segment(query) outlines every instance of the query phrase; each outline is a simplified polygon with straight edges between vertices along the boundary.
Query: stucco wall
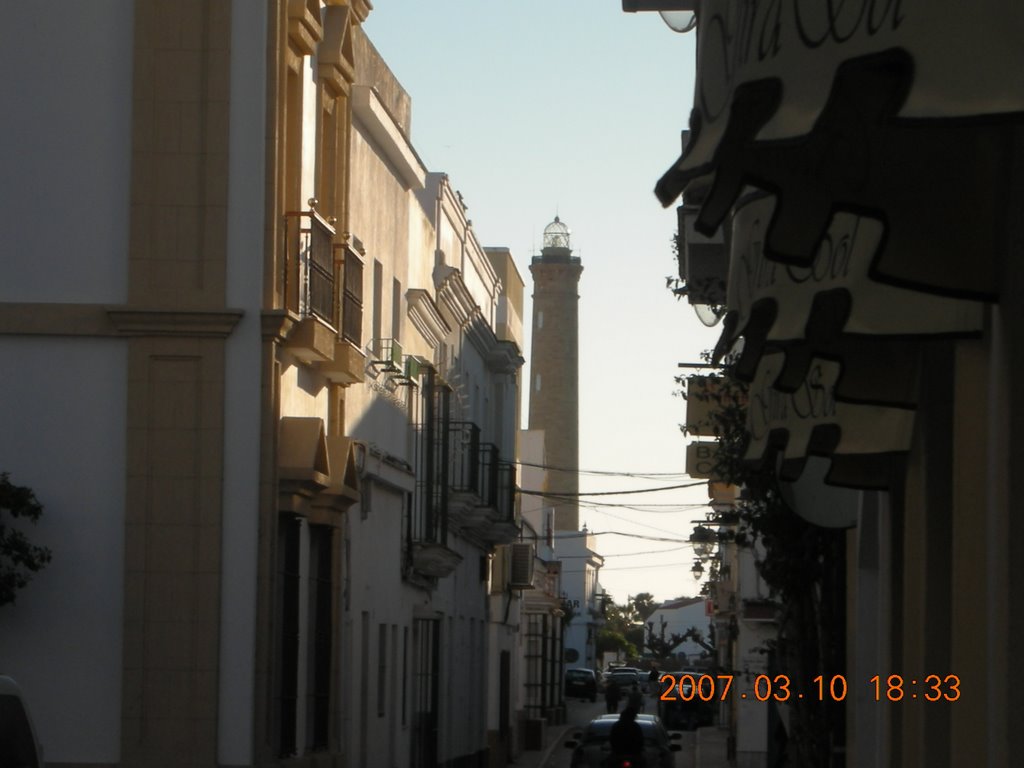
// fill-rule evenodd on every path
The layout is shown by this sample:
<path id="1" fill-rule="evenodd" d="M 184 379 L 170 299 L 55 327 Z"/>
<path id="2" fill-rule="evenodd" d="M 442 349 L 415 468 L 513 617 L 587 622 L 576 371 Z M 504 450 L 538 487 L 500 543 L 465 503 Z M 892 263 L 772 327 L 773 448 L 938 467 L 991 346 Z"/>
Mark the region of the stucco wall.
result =
<path id="1" fill-rule="evenodd" d="M 18 106 L 6 109 L 0 125 L 0 142 L 6 148 L 0 157 L 0 197 L 3 201 L 4 260 L 0 282 L 0 301 L 26 301 L 117 303 L 126 299 L 131 135 L 132 68 L 124 53 L 132 50 L 133 16 L 131 0 L 99 0 L 50 8 L 34 3 L 8 4 L 0 30 L 0 69 L 9 75 L 0 79 L 0 103 Z"/>
<path id="2" fill-rule="evenodd" d="M 15 678 L 25 691 L 48 762 L 117 762 L 120 752 L 122 642 L 124 570 L 126 391 L 127 356 L 124 341 L 100 339 L 17 338 L 0 336 L 0 457 L 0 471 L 9 472 L 12 483 L 31 487 L 45 510 L 38 526 L 26 527 L 32 542 L 52 548 L 52 562 L 19 594 L 16 604 L 0 607 L 0 671 Z"/>

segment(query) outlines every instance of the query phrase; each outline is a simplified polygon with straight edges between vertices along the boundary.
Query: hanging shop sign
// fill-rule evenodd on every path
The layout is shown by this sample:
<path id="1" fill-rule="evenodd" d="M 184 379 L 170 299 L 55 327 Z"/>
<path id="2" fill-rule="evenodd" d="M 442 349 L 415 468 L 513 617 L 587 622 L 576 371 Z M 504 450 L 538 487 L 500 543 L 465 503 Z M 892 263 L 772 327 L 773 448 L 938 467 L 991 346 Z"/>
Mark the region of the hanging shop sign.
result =
<path id="1" fill-rule="evenodd" d="M 799 478 L 791 482 L 780 481 L 779 488 L 783 499 L 794 512 L 807 521 L 820 526 L 830 528 L 851 528 L 857 524 L 862 492 L 853 488 L 837 487 L 826 482 L 832 462 L 826 458 L 810 456 L 806 461 Z"/>
<path id="2" fill-rule="evenodd" d="M 692 304 L 720 305 L 725 303 L 728 261 L 723 232 L 720 227 L 711 237 L 702 234 L 696 230 L 694 224 L 699 211 L 697 206 L 679 206 L 677 210 L 680 253 L 680 276 L 685 281 L 687 301 Z"/>
<path id="3" fill-rule="evenodd" d="M 835 396 L 836 384 L 842 374 L 841 362 L 818 359 L 813 360 L 803 384 L 792 392 L 781 392 L 772 385 L 784 366 L 784 353 L 770 353 L 762 357 L 748 394 L 747 427 L 749 438 L 744 460 L 756 463 L 780 458 L 779 475 L 783 480 L 793 480 L 800 476 L 809 455 L 835 458 L 841 456 L 856 457 L 889 456 L 909 451 L 914 412 L 909 409 L 839 402 Z M 841 478 L 833 470 L 827 477 L 828 482 L 841 485 L 861 485 Z"/>
<path id="4" fill-rule="evenodd" d="M 691 478 L 715 480 L 715 468 L 718 461 L 718 449 L 719 445 L 717 441 L 696 441 L 688 444 L 686 450 L 686 472 Z"/>
<path id="5" fill-rule="evenodd" d="M 686 378 L 686 414 L 685 431 L 688 435 L 700 437 L 720 437 L 727 410 L 742 406 L 745 401 L 743 394 L 735 384 L 730 384 L 723 376 L 691 375 Z"/>
<path id="6" fill-rule="evenodd" d="M 1024 114 L 1024 4 L 982 0 L 971 6 L 969 23 L 965 23 L 963 5 L 949 0 L 855 0 L 836 4 L 799 0 L 755 4 L 742 0 L 704 0 L 699 9 L 697 81 L 687 150 L 655 187 L 662 204 L 669 205 L 691 181 L 707 176 L 713 179 L 697 220 L 697 230 L 711 234 L 723 220 L 746 184 L 773 192 L 779 200 L 764 234 L 768 258 L 808 266 L 836 211 L 858 212 L 885 223 L 875 268 L 875 279 L 935 292 L 990 300 L 997 296 L 996 265 L 1006 246 L 1000 240 L 1007 176 L 1005 158 L 1013 127 Z M 964 253 L 981 254 L 964 270 Z"/>
<path id="7" fill-rule="evenodd" d="M 771 261 L 764 253 L 765 231 L 778 203 L 774 195 L 749 194 L 739 201 L 731 220 L 731 245 L 727 306 L 730 314 L 722 343 L 731 346 L 740 335 L 746 339 L 739 369 L 753 371 L 766 345 L 789 349 L 781 389 L 791 388 L 804 379 L 812 355 L 842 357 L 848 368 L 853 367 L 854 346 L 865 347 L 868 353 L 860 356 L 871 366 L 871 357 L 888 356 L 905 372 L 910 368 L 900 362 L 908 353 L 900 346 L 872 344 L 864 340 L 843 339 L 844 336 L 879 337 L 896 340 L 919 336 L 970 336 L 982 331 L 984 304 L 975 301 L 950 298 L 880 283 L 872 279 L 873 265 L 885 230 L 880 220 L 847 212 L 836 212 L 810 263 L 805 266 Z"/>

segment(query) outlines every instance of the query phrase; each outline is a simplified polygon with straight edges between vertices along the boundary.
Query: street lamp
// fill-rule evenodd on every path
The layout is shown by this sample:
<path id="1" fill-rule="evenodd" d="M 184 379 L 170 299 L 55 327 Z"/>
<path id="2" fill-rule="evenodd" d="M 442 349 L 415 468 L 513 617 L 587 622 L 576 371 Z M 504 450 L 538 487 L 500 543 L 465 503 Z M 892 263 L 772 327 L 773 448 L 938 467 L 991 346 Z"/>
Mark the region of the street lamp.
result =
<path id="1" fill-rule="evenodd" d="M 673 31 L 682 33 L 692 30 L 696 25 L 696 10 L 700 0 L 622 0 L 622 11 L 632 13 L 654 11 L 659 12 L 663 20 Z"/>
<path id="2" fill-rule="evenodd" d="M 699 581 L 703 575 L 704 571 L 704 567 L 701 561 L 698 558 L 694 563 L 691 569 L 691 572 L 695 580 Z"/>
<path id="3" fill-rule="evenodd" d="M 693 531 L 689 539 L 695 554 L 699 558 L 706 558 L 710 556 L 718 537 L 710 528 L 699 524 Z"/>

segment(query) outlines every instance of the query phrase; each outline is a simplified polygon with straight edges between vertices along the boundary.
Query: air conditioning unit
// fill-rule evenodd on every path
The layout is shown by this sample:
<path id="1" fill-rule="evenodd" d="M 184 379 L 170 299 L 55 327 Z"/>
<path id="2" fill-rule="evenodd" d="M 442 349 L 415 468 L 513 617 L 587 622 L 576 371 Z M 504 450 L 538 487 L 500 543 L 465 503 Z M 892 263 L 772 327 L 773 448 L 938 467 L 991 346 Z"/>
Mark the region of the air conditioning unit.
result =
<path id="1" fill-rule="evenodd" d="M 421 360 L 417 356 L 406 356 L 404 363 L 405 369 L 404 373 L 405 377 L 411 380 L 418 379 L 422 373 L 423 367 Z"/>
<path id="2" fill-rule="evenodd" d="M 509 586 L 514 589 L 524 589 L 533 588 L 534 550 L 534 545 L 529 543 L 514 543 L 509 546 L 510 554 L 510 565 Z"/>

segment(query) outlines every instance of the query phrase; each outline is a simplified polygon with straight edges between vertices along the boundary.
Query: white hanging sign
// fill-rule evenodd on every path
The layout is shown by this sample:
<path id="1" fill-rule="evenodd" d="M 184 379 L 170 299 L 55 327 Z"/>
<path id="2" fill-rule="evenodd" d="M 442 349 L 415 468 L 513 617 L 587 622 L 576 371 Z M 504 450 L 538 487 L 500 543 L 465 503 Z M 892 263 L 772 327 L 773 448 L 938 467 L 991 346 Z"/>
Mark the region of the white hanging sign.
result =
<path id="1" fill-rule="evenodd" d="M 734 336 L 740 336 L 748 326 L 753 305 L 760 301 L 773 301 L 776 308 L 774 322 L 765 336 L 769 341 L 798 340 L 806 337 L 814 300 L 822 292 L 837 289 L 847 289 L 852 299 L 849 315 L 842 329 L 843 333 L 873 335 L 944 335 L 977 332 L 983 328 L 983 303 L 969 300 L 948 298 L 877 282 L 871 278 L 870 271 L 884 231 L 882 221 L 846 212 L 835 213 L 809 267 L 770 261 L 764 254 L 765 232 L 774 213 L 776 198 L 768 195 L 747 198 L 738 205 L 733 216 L 727 305 L 729 310 L 737 313 Z"/>
<path id="2" fill-rule="evenodd" d="M 762 357 L 748 394 L 747 428 L 750 438 L 744 458 L 748 461 L 758 461 L 764 458 L 769 446 L 781 448 L 783 461 L 798 460 L 817 452 L 832 454 L 880 454 L 903 453 L 909 451 L 914 412 L 908 409 L 838 402 L 835 397 L 835 388 L 842 371 L 840 362 L 813 359 L 803 384 L 793 392 L 781 392 L 772 386 L 783 367 L 785 355 L 777 351 Z M 825 452 L 816 443 L 827 444 Z"/>
<path id="3" fill-rule="evenodd" d="M 1024 111 L 1024 3 L 1001 0 L 976 0 L 968 6 L 956 0 L 846 0 L 840 3 L 817 0 L 774 0 L 765 3 L 746 0 L 702 0 L 698 13 L 697 73 L 692 141 L 678 168 L 685 173 L 707 168 L 728 126 L 736 88 L 745 83 L 772 78 L 779 80 L 783 94 L 779 105 L 757 134 L 758 141 L 807 135 L 827 102 L 838 66 L 849 59 L 901 47 L 913 58 L 913 83 L 898 115 L 909 118 L 962 117 Z"/>

